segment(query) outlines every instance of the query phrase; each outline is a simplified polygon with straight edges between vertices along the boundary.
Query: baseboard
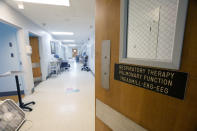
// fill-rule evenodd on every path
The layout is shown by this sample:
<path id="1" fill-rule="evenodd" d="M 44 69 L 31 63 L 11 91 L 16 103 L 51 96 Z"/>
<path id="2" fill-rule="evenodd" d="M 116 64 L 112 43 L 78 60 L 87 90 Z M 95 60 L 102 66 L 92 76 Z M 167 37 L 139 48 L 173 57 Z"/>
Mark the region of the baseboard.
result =
<path id="1" fill-rule="evenodd" d="M 50 78 L 52 74 L 53 73 L 51 73 L 47 75 L 46 80 Z"/>
<path id="2" fill-rule="evenodd" d="M 95 76 L 94 72 L 90 69 L 91 74 L 95 77 Z"/>
<path id="3" fill-rule="evenodd" d="M 0 101 L 3 101 L 9 99 L 14 100 L 17 104 L 18 100 L 18 96 L 16 95 L 12 96 L 8 96 L 0 97 Z M 21 95 L 22 98 L 24 98 L 24 95 Z"/>
<path id="4" fill-rule="evenodd" d="M 35 91 L 34 87 L 33 89 L 32 87 L 31 93 L 33 94 Z"/>
<path id="5" fill-rule="evenodd" d="M 48 74 L 46 77 L 46 81 L 49 77 L 49 76 Z"/>
<path id="6" fill-rule="evenodd" d="M 17 95 L 17 91 L 12 91 L 8 92 L 0 92 L 0 97 L 13 96 Z M 21 95 L 24 95 L 24 90 L 22 90 L 21 93 Z"/>

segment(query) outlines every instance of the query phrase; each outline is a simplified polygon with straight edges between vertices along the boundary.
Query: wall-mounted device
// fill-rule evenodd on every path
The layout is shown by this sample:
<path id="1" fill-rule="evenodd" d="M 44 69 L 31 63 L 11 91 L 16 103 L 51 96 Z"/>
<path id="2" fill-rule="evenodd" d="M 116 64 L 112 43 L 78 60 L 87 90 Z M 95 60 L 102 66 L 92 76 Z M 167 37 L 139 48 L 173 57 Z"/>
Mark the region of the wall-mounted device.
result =
<path id="1" fill-rule="evenodd" d="M 110 85 L 110 51 L 111 45 L 110 47 L 111 43 L 110 45 L 110 40 L 103 40 L 102 43 L 102 49 L 101 64 L 101 75 L 102 87 L 106 89 L 109 89 Z"/>
<path id="2" fill-rule="evenodd" d="M 32 53 L 32 47 L 30 45 L 26 45 L 26 51 L 27 55 L 31 55 Z"/>
<path id="3" fill-rule="evenodd" d="M 14 53 L 11 53 L 11 57 L 13 58 L 14 57 Z"/>
<path id="4" fill-rule="evenodd" d="M 9 47 L 12 47 L 13 46 L 12 42 L 9 42 Z"/>

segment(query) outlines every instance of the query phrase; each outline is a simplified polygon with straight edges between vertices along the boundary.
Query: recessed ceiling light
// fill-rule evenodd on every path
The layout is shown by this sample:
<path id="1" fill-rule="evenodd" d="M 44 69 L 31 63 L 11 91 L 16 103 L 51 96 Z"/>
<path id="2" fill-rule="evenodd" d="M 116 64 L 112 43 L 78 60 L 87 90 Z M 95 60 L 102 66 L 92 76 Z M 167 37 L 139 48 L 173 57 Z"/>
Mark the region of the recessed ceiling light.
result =
<path id="1" fill-rule="evenodd" d="M 18 2 L 18 8 L 20 9 L 24 9 L 24 7 L 23 2 Z"/>
<path id="2" fill-rule="evenodd" d="M 69 0 L 14 0 L 17 1 L 26 2 L 31 3 L 42 4 L 55 5 L 66 6 L 70 6 L 70 4 Z"/>
<path id="3" fill-rule="evenodd" d="M 75 40 L 64 40 L 61 42 L 75 42 Z"/>
<path id="4" fill-rule="evenodd" d="M 74 33 L 72 32 L 52 32 L 53 35 L 74 35 Z"/>

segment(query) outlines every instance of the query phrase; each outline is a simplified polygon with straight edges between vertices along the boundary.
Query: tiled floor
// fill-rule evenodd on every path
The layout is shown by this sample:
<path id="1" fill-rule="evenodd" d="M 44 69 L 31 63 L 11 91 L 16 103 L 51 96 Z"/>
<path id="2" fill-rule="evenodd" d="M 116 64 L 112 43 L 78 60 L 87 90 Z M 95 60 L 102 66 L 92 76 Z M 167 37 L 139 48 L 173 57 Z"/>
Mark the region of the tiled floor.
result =
<path id="1" fill-rule="evenodd" d="M 36 88 L 34 94 L 26 97 L 24 101 L 31 101 L 33 100 L 37 103 L 33 107 L 34 110 L 30 113 L 26 113 L 27 115 L 26 117 L 28 121 L 23 125 L 20 131 L 94 131 L 95 100 L 94 95 L 94 77 L 90 72 L 80 71 L 81 65 L 74 63 L 71 65 L 72 69 L 68 72 L 65 72 L 60 75 L 56 77 L 51 78 L 39 84 Z"/>

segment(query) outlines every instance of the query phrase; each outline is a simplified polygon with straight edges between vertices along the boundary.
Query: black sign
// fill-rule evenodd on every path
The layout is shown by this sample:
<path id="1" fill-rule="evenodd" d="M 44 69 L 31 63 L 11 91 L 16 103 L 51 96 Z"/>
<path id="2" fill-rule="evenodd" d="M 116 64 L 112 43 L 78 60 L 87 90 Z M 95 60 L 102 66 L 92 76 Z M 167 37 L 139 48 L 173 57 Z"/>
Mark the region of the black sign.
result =
<path id="1" fill-rule="evenodd" d="M 115 64 L 115 72 L 114 76 L 115 80 L 118 80 L 127 83 L 143 88 L 159 93 L 170 96 L 175 97 L 180 99 L 184 99 L 185 92 L 187 81 L 188 74 L 186 73 L 173 71 L 160 69 L 149 68 L 138 66 L 129 65 L 119 64 Z"/>

